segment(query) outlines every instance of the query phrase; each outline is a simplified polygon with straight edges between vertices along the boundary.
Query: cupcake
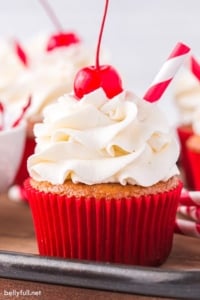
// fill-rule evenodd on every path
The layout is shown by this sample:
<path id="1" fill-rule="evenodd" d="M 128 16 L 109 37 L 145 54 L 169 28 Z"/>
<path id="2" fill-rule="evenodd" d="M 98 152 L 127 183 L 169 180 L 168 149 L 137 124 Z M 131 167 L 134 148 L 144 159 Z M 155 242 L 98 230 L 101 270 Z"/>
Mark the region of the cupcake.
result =
<path id="1" fill-rule="evenodd" d="M 190 164 L 190 170 L 191 170 L 189 175 L 192 182 L 193 188 L 195 190 L 200 190 L 200 178 L 199 174 L 200 162 L 200 108 L 194 115 L 194 117 L 192 127 L 193 133 L 188 139 L 186 142 L 186 147 L 188 159 L 188 163 Z"/>
<path id="2" fill-rule="evenodd" d="M 123 91 L 110 99 L 101 87 L 85 95 L 79 102 L 74 94 L 67 94 L 61 97 L 54 103 L 45 108 L 43 122 L 35 125 L 34 132 L 36 139 L 35 153 L 29 157 L 27 165 L 30 176 L 25 182 L 25 189 L 32 213 L 39 250 L 39 254 L 60 257 L 149 266 L 161 265 L 167 258 L 171 250 L 176 212 L 182 185 L 179 178 L 179 173 L 176 163 L 179 153 L 179 147 L 165 117 L 156 103 L 150 103 L 139 98 L 130 92 Z"/>
<path id="3" fill-rule="evenodd" d="M 190 165 L 188 162 L 188 158 L 187 154 L 186 143 L 187 139 L 193 134 L 193 129 L 192 124 L 194 115 L 200 106 L 200 85 L 199 81 L 195 75 L 190 70 L 185 68 L 179 76 L 176 81 L 175 86 L 175 93 L 174 100 L 178 112 L 179 120 L 178 118 L 177 132 L 181 147 L 181 151 L 180 160 L 183 170 L 188 188 L 194 189 L 193 182 L 190 175 L 191 172 Z"/>

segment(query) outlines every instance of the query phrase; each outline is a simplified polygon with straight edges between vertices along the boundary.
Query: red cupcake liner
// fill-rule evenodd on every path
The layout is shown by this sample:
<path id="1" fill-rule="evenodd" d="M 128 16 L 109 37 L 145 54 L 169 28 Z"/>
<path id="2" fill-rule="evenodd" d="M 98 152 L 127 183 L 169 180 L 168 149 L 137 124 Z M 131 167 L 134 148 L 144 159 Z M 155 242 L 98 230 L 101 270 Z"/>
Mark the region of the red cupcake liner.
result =
<path id="1" fill-rule="evenodd" d="M 188 162 L 190 165 L 190 172 L 189 177 L 190 175 L 191 180 L 193 183 L 193 190 L 200 190 L 200 153 L 196 152 L 191 149 L 188 148 L 187 151 L 188 158 Z"/>
<path id="2" fill-rule="evenodd" d="M 156 266 L 162 264 L 167 258 L 171 250 L 175 223 L 176 212 L 182 186 L 181 183 L 175 188 L 170 191 L 147 196 L 117 199 L 105 199 L 85 198 L 67 197 L 67 195 L 59 195 L 41 192 L 31 187 L 29 180 L 28 178 L 25 183 L 25 188 L 32 213 L 39 251 L 40 255 L 55 256 L 64 258 L 94 260 L 97 261 L 149 266 Z"/>
<path id="3" fill-rule="evenodd" d="M 14 184 L 18 185 L 23 186 L 24 181 L 29 175 L 27 169 L 27 161 L 28 157 L 34 153 L 34 149 L 36 144 L 35 143 L 35 139 L 32 137 L 27 137 L 26 140 L 25 144 L 24 151 L 20 165 L 18 169 L 18 171 L 15 178 Z"/>
<path id="4" fill-rule="evenodd" d="M 180 143 L 181 148 L 180 157 L 180 162 L 184 175 L 185 185 L 186 185 L 188 189 L 194 189 L 194 184 L 192 179 L 190 175 L 191 171 L 191 169 L 188 156 L 188 151 L 186 145 L 186 143 L 189 137 L 193 135 L 193 133 L 192 128 L 184 126 L 181 126 L 177 128 L 177 132 Z"/>

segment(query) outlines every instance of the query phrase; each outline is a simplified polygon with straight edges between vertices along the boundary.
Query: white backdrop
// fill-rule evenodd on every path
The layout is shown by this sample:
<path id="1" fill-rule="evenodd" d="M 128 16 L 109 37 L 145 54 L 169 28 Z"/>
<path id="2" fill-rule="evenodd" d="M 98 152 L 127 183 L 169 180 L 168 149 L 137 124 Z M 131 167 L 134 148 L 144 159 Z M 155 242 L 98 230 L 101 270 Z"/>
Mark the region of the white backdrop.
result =
<path id="1" fill-rule="evenodd" d="M 112 52 L 112 64 L 121 71 L 124 79 L 124 85 L 133 91 L 137 94 L 142 96 L 175 45 L 178 41 L 182 41 L 192 47 L 194 53 L 198 56 L 200 51 L 200 0 L 124 0 L 110 0 L 110 5 L 103 38 L 103 47 L 107 47 Z M 46 15 L 38 0 L 0 0 L 0 36 L 14 35 L 21 39 L 27 38 L 42 31 L 53 31 L 54 27 Z M 84 40 L 93 44 L 96 42 L 103 10 L 104 6 L 104 0 L 49 0 L 61 22 L 66 30 L 72 29 L 77 31 Z M 160 102 L 163 109 L 167 111 L 170 110 L 170 120 L 175 121 L 176 117 L 176 112 L 172 103 L 173 85 L 172 83 Z"/>

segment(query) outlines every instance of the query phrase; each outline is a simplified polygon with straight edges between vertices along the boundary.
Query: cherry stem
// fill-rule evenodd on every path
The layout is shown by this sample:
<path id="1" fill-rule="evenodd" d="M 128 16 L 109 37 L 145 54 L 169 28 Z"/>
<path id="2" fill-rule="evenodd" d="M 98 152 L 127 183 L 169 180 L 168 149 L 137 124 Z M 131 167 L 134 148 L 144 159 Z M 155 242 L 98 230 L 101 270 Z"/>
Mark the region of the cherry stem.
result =
<path id="1" fill-rule="evenodd" d="M 59 31 L 63 31 L 63 30 L 62 26 L 55 13 L 48 2 L 49 1 L 43 0 L 39 0 L 44 9 L 49 17 L 53 24 L 56 28 Z"/>
<path id="2" fill-rule="evenodd" d="M 100 30 L 98 41 L 96 53 L 96 68 L 99 69 L 99 60 L 100 48 L 102 37 L 103 32 L 106 18 L 107 14 L 108 7 L 109 1 L 110 0 L 106 0 L 104 11 L 103 17 Z"/>

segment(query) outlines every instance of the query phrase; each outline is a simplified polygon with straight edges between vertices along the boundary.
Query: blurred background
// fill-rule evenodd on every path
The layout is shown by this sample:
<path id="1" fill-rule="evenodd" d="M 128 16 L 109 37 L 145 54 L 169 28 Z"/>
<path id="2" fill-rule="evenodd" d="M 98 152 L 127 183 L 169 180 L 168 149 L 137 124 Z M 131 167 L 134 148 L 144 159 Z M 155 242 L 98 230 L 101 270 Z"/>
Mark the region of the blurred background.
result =
<path id="1" fill-rule="evenodd" d="M 200 51 L 200 0 L 168 0 L 164 1 L 152 0 L 142 0 L 138 1 L 134 0 L 110 0 L 110 5 L 103 37 L 102 46 L 110 51 L 112 56 L 112 65 L 119 69 L 124 79 L 124 86 L 133 91 L 139 96 L 143 95 L 166 59 L 178 41 L 186 43 L 191 47 L 195 55 L 198 56 Z M 14 36 L 22 40 L 28 39 L 41 32 L 55 32 L 55 29 L 38 0 L 0 0 L 0 37 Z M 48 0 L 62 24 L 64 29 L 69 30 L 74 30 L 88 43 L 93 45 L 96 44 L 98 34 L 104 6 L 104 0 Z M 172 124 L 176 121 L 176 112 L 172 103 L 173 91 L 173 82 L 165 93 L 160 102 L 161 107 L 167 112 Z"/>

